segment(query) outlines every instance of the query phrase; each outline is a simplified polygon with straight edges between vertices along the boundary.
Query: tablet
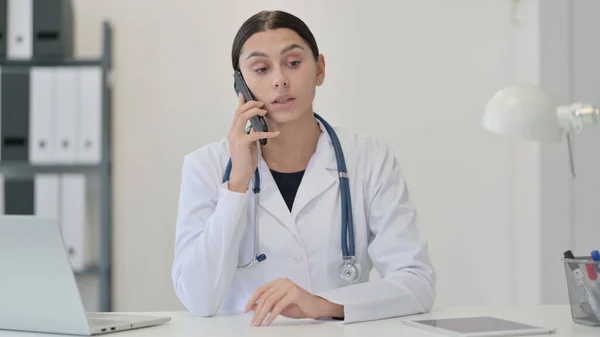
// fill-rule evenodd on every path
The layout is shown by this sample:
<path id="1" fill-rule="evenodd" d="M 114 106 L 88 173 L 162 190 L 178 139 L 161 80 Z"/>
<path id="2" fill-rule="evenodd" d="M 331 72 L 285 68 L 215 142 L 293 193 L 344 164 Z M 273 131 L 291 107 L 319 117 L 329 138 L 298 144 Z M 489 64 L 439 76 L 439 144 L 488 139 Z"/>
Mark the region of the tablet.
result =
<path id="1" fill-rule="evenodd" d="M 525 324 L 513 321 L 487 316 L 477 316 L 475 317 L 445 318 L 435 319 L 408 320 L 402 321 L 407 325 L 414 327 L 455 337 L 479 337 L 502 336 L 535 335 L 536 334 L 550 334 L 555 332 L 555 328 L 547 328 Z"/>

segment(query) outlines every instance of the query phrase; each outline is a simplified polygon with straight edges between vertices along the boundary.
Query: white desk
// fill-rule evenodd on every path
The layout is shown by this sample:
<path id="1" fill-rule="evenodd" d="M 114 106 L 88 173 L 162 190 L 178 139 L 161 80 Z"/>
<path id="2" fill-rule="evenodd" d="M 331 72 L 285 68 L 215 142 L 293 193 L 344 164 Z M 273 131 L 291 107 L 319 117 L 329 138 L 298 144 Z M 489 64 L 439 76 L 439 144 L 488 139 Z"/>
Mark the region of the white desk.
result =
<path id="1" fill-rule="evenodd" d="M 185 336 L 210 337 L 214 336 L 223 337 L 265 336 L 282 337 L 335 337 L 339 336 L 350 337 L 436 337 L 443 336 L 407 326 L 402 323 L 402 319 L 452 317 L 482 315 L 489 315 L 518 321 L 530 324 L 553 327 L 557 329 L 556 334 L 539 336 L 574 337 L 600 337 L 600 327 L 590 327 L 572 323 L 569 306 L 554 306 L 510 307 L 464 307 L 437 309 L 428 314 L 399 318 L 343 325 L 336 322 L 330 322 L 307 320 L 295 320 L 279 317 L 271 326 L 263 327 L 253 327 L 249 325 L 252 314 L 206 318 L 191 317 L 187 312 L 160 312 L 142 313 L 148 315 L 164 315 L 172 317 L 171 321 L 164 325 L 103 335 L 109 337 L 132 337 L 136 336 L 147 337 L 181 337 Z M 33 333 L 0 331 L 0 337 L 55 337 L 60 335 Z"/>

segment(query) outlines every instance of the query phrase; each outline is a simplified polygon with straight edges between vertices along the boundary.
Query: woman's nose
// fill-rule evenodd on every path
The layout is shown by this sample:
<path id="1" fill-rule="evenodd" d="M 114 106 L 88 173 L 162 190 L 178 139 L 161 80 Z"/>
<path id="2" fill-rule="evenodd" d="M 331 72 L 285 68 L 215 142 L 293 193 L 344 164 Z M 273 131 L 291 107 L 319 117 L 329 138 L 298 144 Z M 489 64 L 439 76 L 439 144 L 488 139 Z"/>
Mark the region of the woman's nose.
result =
<path id="1" fill-rule="evenodd" d="M 283 87 L 288 87 L 289 85 L 289 80 L 284 74 L 280 73 L 278 74 L 277 74 L 274 81 L 274 85 L 276 88 Z"/>

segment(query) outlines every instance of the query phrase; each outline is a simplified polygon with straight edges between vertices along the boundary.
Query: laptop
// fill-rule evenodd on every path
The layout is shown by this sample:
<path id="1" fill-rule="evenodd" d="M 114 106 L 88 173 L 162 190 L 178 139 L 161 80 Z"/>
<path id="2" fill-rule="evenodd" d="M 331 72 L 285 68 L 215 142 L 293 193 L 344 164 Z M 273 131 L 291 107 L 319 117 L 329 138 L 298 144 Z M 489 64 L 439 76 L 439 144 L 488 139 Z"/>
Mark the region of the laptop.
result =
<path id="1" fill-rule="evenodd" d="M 24 215 L 2 215 L 0 219 L 0 330 L 10 330 L 64 334 L 95 335 L 158 325 L 170 321 L 171 317 L 146 316 L 112 313 L 86 313 L 70 263 L 59 226 L 54 219 Z"/>

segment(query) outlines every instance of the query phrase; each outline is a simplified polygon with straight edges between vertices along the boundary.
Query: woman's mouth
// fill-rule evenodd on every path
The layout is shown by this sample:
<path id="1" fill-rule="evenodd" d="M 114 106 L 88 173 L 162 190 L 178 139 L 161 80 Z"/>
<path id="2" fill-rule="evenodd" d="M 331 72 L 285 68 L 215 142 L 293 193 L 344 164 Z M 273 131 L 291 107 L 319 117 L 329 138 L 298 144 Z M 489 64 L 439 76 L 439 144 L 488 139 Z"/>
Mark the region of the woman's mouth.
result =
<path id="1" fill-rule="evenodd" d="M 295 101 L 295 97 L 289 96 L 285 95 L 287 96 L 281 96 L 272 101 L 272 105 L 276 107 L 286 107 L 290 105 Z"/>

